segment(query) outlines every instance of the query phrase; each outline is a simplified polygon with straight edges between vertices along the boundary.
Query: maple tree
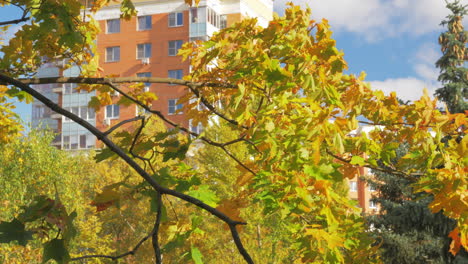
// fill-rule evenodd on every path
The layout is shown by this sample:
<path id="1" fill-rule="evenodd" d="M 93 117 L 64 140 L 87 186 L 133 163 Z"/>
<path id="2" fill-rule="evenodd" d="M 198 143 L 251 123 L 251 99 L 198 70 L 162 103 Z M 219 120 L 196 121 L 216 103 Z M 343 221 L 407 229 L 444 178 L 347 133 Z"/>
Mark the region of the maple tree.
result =
<path id="1" fill-rule="evenodd" d="M 275 16 L 266 28 L 259 27 L 254 19 L 246 19 L 217 33 L 209 41 L 187 43 L 178 53 L 186 59 L 190 58 L 192 72 L 182 80 L 155 77 L 107 78 L 96 77 L 98 68 L 93 40 L 98 29 L 91 15 L 82 13 L 80 1 L 20 1 L 13 1 L 0 1 L 0 5 L 11 4 L 21 6 L 25 11 L 24 20 L 29 20 L 1 50 L 4 54 L 0 67 L 0 81 L 7 86 L 10 96 L 19 96 L 20 90 L 27 93 L 53 110 L 71 119 L 91 132 L 106 146 L 96 156 L 97 160 L 121 159 L 141 178 L 136 182 L 119 181 L 105 187 L 94 197 L 93 204 L 99 211 L 106 212 L 127 199 L 150 199 L 156 216 L 149 231 L 131 250 L 119 255 L 108 255 L 104 252 L 76 257 L 71 247 L 74 214 L 69 212 L 56 197 L 41 196 L 20 214 L 0 225 L 17 230 L 13 235 L 2 230 L 0 242 L 16 241 L 23 246 L 31 239 L 30 222 L 54 216 L 52 223 L 60 232 L 55 238 L 43 241 L 44 259 L 53 259 L 61 263 L 89 258 L 118 259 L 134 254 L 145 241 L 151 238 L 156 263 L 161 263 L 164 255 L 190 259 L 195 263 L 210 262 L 210 255 L 203 255 L 202 241 L 214 238 L 202 229 L 214 230 L 211 225 L 204 227 L 209 215 L 223 222 L 233 244 L 246 263 L 254 263 L 252 248 L 253 234 L 250 219 L 262 224 L 272 251 L 288 248 L 288 253 L 277 254 L 283 263 L 378 263 L 377 247 L 365 231 L 365 225 L 355 202 L 348 199 L 345 179 L 355 177 L 362 166 L 391 173 L 399 177 L 415 179 L 414 190 L 435 196 L 429 207 L 434 212 L 441 211 L 458 223 L 450 235 L 452 239 L 450 251 L 454 254 L 467 245 L 468 225 L 466 163 L 468 140 L 463 135 L 467 120 L 464 114 L 442 114 L 436 108 L 436 100 L 431 100 L 427 94 L 408 106 L 399 104 L 396 95 L 385 96 L 381 91 L 373 91 L 364 81 L 365 74 L 358 76 L 343 74 L 346 67 L 342 52 L 337 50 L 327 21 L 310 21 L 310 11 L 291 5 L 282 17 Z M 57 105 L 29 86 L 43 83 L 79 83 L 79 89 L 100 91 L 89 105 L 97 109 L 109 103 L 110 91 L 117 91 L 123 96 L 118 104 L 136 104 L 149 113 L 124 122 L 135 122 L 134 129 L 122 130 L 120 123 L 106 131 L 100 131 L 82 119 Z M 143 92 L 141 82 L 172 83 L 187 86 L 187 95 L 181 99 L 188 117 L 208 128 L 215 122 L 230 130 L 230 139 L 207 133 L 198 134 L 172 121 L 150 105 L 158 97 L 150 92 Z M 218 180 L 212 177 L 213 171 L 190 165 L 190 154 L 199 142 L 214 147 L 237 165 Z M 69 59 L 69 66 L 75 64 L 82 67 L 82 76 L 73 78 L 20 78 L 31 75 L 43 63 L 42 58 Z M 219 195 L 214 181 L 228 180 L 224 186 L 237 186 L 231 195 Z M 408 153 L 396 164 L 392 162 L 400 142 L 408 143 Z M 168 213 L 168 207 L 175 202 L 190 205 L 180 216 Z M 136 14 L 131 1 L 122 1 L 122 18 Z M 377 128 L 368 134 L 352 134 L 361 123 L 373 125 Z M 89 12 L 95 11 L 111 1 L 93 1 Z M 160 121 L 173 130 L 154 128 L 151 123 Z M 261 254 L 254 257 L 257 262 L 264 261 Z M 260 209 L 261 215 L 251 213 L 253 209 Z M 441 137 L 452 136 L 442 143 Z"/>

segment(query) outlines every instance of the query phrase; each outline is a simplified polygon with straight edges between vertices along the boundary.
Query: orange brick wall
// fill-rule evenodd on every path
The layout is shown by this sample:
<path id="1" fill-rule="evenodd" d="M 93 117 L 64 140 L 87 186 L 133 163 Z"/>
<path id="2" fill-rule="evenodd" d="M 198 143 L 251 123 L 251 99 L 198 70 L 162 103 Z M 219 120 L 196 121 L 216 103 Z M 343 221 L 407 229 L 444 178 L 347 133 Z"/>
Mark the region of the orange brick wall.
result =
<path id="1" fill-rule="evenodd" d="M 189 16 L 188 11 L 184 11 L 184 26 L 176 27 L 168 27 L 168 13 L 152 15 L 152 26 L 151 30 L 137 31 L 137 18 L 133 18 L 129 21 L 121 20 L 120 27 L 120 33 L 106 34 L 106 21 L 100 21 L 102 33 L 99 34 L 97 42 L 100 59 L 100 65 L 104 71 L 104 75 L 115 75 L 123 77 L 130 77 L 142 72 L 151 72 L 153 77 L 168 77 L 168 70 L 182 69 L 185 76 L 189 71 L 189 61 L 182 62 L 181 56 L 168 56 L 168 42 L 172 40 L 182 40 L 186 43 L 189 39 Z M 158 84 L 152 84 L 150 89 L 157 94 L 159 100 L 154 102 L 152 108 L 158 110 L 167 116 L 168 108 L 168 100 L 181 97 L 185 91 L 185 87 L 172 85 Z M 152 43 L 152 48 L 150 62 L 148 65 L 143 65 L 137 57 L 137 44 L 142 44 L 145 43 Z M 120 46 L 120 61 L 116 62 L 105 62 L 106 52 L 106 47 Z M 125 108 L 121 106 L 120 111 L 120 121 L 112 120 L 113 124 L 125 119 L 135 117 L 136 111 L 135 105 Z M 183 114 L 178 115 L 168 115 L 170 119 L 183 125 L 188 127 L 188 122 Z M 96 115 L 97 127 L 103 131 L 107 128 L 103 125 L 104 115 L 104 110 L 100 110 Z M 114 101 L 119 100 L 116 97 Z"/>

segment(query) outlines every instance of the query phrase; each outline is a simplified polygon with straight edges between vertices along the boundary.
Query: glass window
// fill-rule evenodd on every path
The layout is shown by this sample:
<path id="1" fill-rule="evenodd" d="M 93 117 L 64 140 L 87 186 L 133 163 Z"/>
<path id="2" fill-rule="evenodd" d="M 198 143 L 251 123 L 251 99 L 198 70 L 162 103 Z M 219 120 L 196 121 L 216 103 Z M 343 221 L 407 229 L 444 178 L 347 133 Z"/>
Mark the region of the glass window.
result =
<path id="1" fill-rule="evenodd" d="M 119 33 L 120 31 L 120 19 L 109 19 L 111 20 L 107 20 L 107 33 Z"/>
<path id="2" fill-rule="evenodd" d="M 137 59 L 150 58 L 151 56 L 151 47 L 152 47 L 151 43 L 146 43 L 144 44 L 138 44 L 137 47 Z"/>
<path id="3" fill-rule="evenodd" d="M 176 12 L 174 13 L 170 13 L 169 16 L 169 27 L 175 27 L 182 26 L 183 24 L 183 13 L 181 12 Z"/>
<path id="4" fill-rule="evenodd" d="M 80 148 L 86 148 L 87 144 L 86 143 L 86 135 L 80 135 L 79 138 L 79 144 Z"/>
<path id="5" fill-rule="evenodd" d="M 223 29 L 227 27 L 227 16 L 225 15 L 221 15 L 220 18 L 220 28 Z"/>
<path id="6" fill-rule="evenodd" d="M 95 112 L 94 108 L 88 108 L 87 111 L 87 116 L 89 120 L 91 120 L 95 119 Z"/>
<path id="7" fill-rule="evenodd" d="M 203 131 L 203 127 L 201 123 L 200 122 L 196 125 L 193 123 L 196 123 L 191 121 L 193 120 L 189 120 L 190 126 L 190 131 L 195 133 L 199 134 Z"/>
<path id="8" fill-rule="evenodd" d="M 71 136 L 70 137 L 70 149 L 78 149 L 78 141 L 79 139 L 78 135 L 73 135 Z"/>
<path id="9" fill-rule="evenodd" d="M 376 191 L 376 188 L 374 184 L 370 183 L 369 182 L 369 186 L 367 187 L 369 187 L 369 191 Z"/>
<path id="10" fill-rule="evenodd" d="M 75 83 L 67 83 L 63 84 L 63 90 L 64 94 L 68 94 L 77 93 L 79 92 L 75 89 L 78 85 Z"/>
<path id="11" fill-rule="evenodd" d="M 369 202 L 369 208 L 377 208 L 377 204 L 374 200 L 370 199 Z"/>
<path id="12" fill-rule="evenodd" d="M 152 18 L 149 14 L 148 16 L 139 16 L 138 19 L 138 29 L 139 31 L 148 30 L 152 28 Z"/>
<path id="13" fill-rule="evenodd" d="M 191 23 L 205 23 L 206 21 L 206 7 L 195 7 L 190 9 Z"/>
<path id="14" fill-rule="evenodd" d="M 64 136 L 63 139 L 63 149 L 69 149 L 70 147 L 70 136 Z"/>
<path id="15" fill-rule="evenodd" d="M 169 41 L 169 50 L 168 52 L 169 56 L 176 56 L 178 52 L 178 50 L 182 47 L 183 41 L 181 40 L 176 40 L 174 41 Z"/>
<path id="16" fill-rule="evenodd" d="M 182 69 L 179 69 L 175 70 L 169 70 L 168 73 L 168 77 L 171 78 L 178 79 L 182 79 L 183 75 L 183 71 Z"/>
<path id="17" fill-rule="evenodd" d="M 120 60 L 120 47 L 118 46 L 114 46 L 116 47 L 107 47 L 106 50 L 106 62 L 115 62 Z"/>
<path id="18" fill-rule="evenodd" d="M 95 147 L 95 143 L 96 139 L 94 135 L 90 134 L 87 134 L 87 144 L 86 148 L 93 148 Z"/>
<path id="19" fill-rule="evenodd" d="M 350 191 L 355 192 L 358 190 L 357 183 L 357 181 L 350 181 L 349 184 Z"/>
<path id="20" fill-rule="evenodd" d="M 177 99 L 169 99 L 168 102 L 168 114 L 180 114 L 183 112 L 178 110 L 180 110 L 184 107 L 183 106 L 182 104 L 177 104 Z"/>
<path id="21" fill-rule="evenodd" d="M 137 73 L 137 77 L 151 77 L 151 72 L 143 72 L 141 73 Z M 145 83 L 145 87 L 150 87 L 151 85 L 151 83 Z"/>
<path id="22" fill-rule="evenodd" d="M 115 119 L 119 118 L 119 111 L 120 113 L 119 105 L 114 104 L 112 105 L 107 105 L 106 108 L 106 118 L 113 119 Z"/>

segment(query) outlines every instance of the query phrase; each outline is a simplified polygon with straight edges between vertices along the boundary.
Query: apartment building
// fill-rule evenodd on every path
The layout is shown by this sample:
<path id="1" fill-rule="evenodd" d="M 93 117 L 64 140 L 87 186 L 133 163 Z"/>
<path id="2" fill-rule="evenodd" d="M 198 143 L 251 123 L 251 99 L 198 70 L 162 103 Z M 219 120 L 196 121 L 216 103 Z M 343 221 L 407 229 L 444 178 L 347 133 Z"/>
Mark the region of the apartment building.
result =
<path id="1" fill-rule="evenodd" d="M 180 79 L 189 73 L 189 61 L 183 62 L 177 52 L 185 42 L 196 40 L 204 40 L 220 29 L 233 24 L 246 17 L 256 17 L 261 26 L 266 26 L 273 16 L 273 0 L 202 0 L 197 7 L 190 7 L 181 0 L 132 0 L 139 14 L 128 21 L 120 19 L 120 7 L 118 1 L 102 9 L 95 15 L 95 19 L 100 23 L 101 31 L 97 39 L 97 45 L 100 56 L 100 66 L 104 70 L 103 74 L 122 77 L 168 77 Z M 115 93 L 113 97 L 114 104 L 103 107 L 101 111 L 96 112 L 87 106 L 90 98 L 97 93 L 76 92 L 74 84 L 50 84 L 45 85 L 36 85 L 35 88 L 57 103 L 73 113 L 85 119 L 99 129 L 104 130 L 121 121 L 138 115 L 139 110 L 136 106 L 124 107 L 116 104 L 120 95 Z M 97 143 L 94 136 L 69 119 L 56 115 L 39 102 L 34 102 L 32 110 L 33 127 L 46 127 L 58 134 L 53 143 L 56 147 L 67 150 L 74 150 L 95 148 Z M 153 84 L 145 84 L 145 90 L 155 92 L 159 99 L 153 103 L 152 108 L 160 111 L 174 121 L 188 127 L 195 132 L 199 132 L 203 128 L 199 125 L 191 123 L 180 110 L 182 106 L 176 101 L 186 92 L 184 87 L 175 85 Z M 59 63 L 49 63 L 39 71 L 38 77 L 64 76 L 68 77 L 77 76 L 79 73 L 77 68 L 62 70 Z"/>

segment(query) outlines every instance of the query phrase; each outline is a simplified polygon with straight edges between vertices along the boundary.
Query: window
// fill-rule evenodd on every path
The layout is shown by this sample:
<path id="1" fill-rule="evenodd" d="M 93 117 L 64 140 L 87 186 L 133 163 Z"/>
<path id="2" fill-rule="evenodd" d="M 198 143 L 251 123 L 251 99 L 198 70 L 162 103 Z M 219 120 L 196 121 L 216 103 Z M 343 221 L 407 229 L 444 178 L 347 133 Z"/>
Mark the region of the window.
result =
<path id="1" fill-rule="evenodd" d="M 175 27 L 182 26 L 183 24 L 183 13 L 181 12 L 177 12 L 175 13 L 170 13 L 169 16 L 169 27 Z"/>
<path id="2" fill-rule="evenodd" d="M 357 181 L 350 181 L 349 184 L 350 191 L 355 192 L 356 192 L 358 188 L 357 187 Z"/>
<path id="3" fill-rule="evenodd" d="M 373 208 L 373 209 L 377 208 L 377 204 L 374 200 L 370 199 L 369 202 L 369 208 Z"/>
<path id="4" fill-rule="evenodd" d="M 75 89 L 78 85 L 75 83 L 66 83 L 64 84 L 63 85 L 63 93 L 66 94 L 78 93 L 79 92 Z"/>
<path id="5" fill-rule="evenodd" d="M 87 120 L 91 120 L 95 119 L 95 111 L 93 108 L 89 108 L 86 106 L 83 106 L 79 107 L 65 107 L 64 109 L 74 114 L 83 119 Z M 63 122 L 71 122 L 72 120 L 64 116 L 63 118 Z"/>
<path id="6" fill-rule="evenodd" d="M 169 99 L 168 102 L 168 114 L 180 114 L 183 112 L 181 111 L 177 111 L 183 108 L 183 105 L 181 104 L 177 104 L 177 99 Z"/>
<path id="7" fill-rule="evenodd" d="M 78 149 L 78 135 L 73 135 L 71 136 L 70 137 L 70 149 Z"/>
<path id="8" fill-rule="evenodd" d="M 107 20 L 107 33 L 119 33 L 120 31 L 120 19 L 109 19 L 111 20 Z"/>
<path id="9" fill-rule="evenodd" d="M 119 118 L 119 111 L 120 113 L 119 105 L 112 104 L 114 105 L 107 105 L 106 108 L 106 118 L 111 119 L 115 119 Z"/>
<path id="10" fill-rule="evenodd" d="M 118 46 L 114 46 L 116 47 L 107 47 L 106 50 L 106 62 L 116 62 L 120 60 L 120 47 Z"/>
<path id="11" fill-rule="evenodd" d="M 63 149 L 69 149 L 70 147 L 70 136 L 64 136 L 63 139 L 63 143 L 62 141 L 63 145 Z"/>
<path id="12" fill-rule="evenodd" d="M 168 73 L 168 77 L 171 78 L 178 79 L 182 79 L 183 75 L 183 70 L 179 69 L 177 70 L 169 70 Z"/>
<path id="13" fill-rule="evenodd" d="M 151 43 L 146 43 L 144 44 L 138 44 L 137 47 L 137 59 L 150 58 L 151 56 L 151 47 L 152 47 Z"/>
<path id="14" fill-rule="evenodd" d="M 151 72 L 143 72 L 141 73 L 137 73 L 137 77 L 151 77 Z M 151 83 L 145 83 L 145 87 L 150 87 L 151 85 Z"/>
<path id="15" fill-rule="evenodd" d="M 138 31 L 142 31 L 151 29 L 152 27 L 152 17 L 148 15 L 149 16 L 139 16 L 138 19 Z"/>
<path id="16" fill-rule="evenodd" d="M 227 16 L 225 15 L 221 15 L 220 18 L 220 29 L 223 29 L 227 27 Z"/>
<path id="17" fill-rule="evenodd" d="M 206 21 L 206 8 L 204 7 L 195 7 L 190 9 L 191 23 L 205 23 Z"/>
<path id="18" fill-rule="evenodd" d="M 169 56 L 176 56 L 183 43 L 183 41 L 181 40 L 176 40 L 174 41 L 169 41 Z"/>
<path id="19" fill-rule="evenodd" d="M 370 183 L 368 187 L 369 187 L 369 191 L 376 191 L 376 186 L 374 184 Z"/>
<path id="20" fill-rule="evenodd" d="M 193 120 L 189 120 L 190 130 L 192 132 L 199 134 L 203 131 L 203 127 L 201 123 L 200 122 L 196 125 L 193 124 L 195 123 L 191 121 Z"/>

